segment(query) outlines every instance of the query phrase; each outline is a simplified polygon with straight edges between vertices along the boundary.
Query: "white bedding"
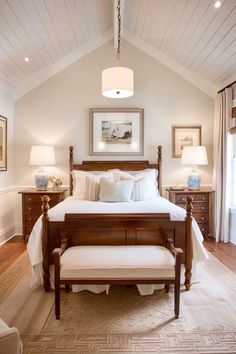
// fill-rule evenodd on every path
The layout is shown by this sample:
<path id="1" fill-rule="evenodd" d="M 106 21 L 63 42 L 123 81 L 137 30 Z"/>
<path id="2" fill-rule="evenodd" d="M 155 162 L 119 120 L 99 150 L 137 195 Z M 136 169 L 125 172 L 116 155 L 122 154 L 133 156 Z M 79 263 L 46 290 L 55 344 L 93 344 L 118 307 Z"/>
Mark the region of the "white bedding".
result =
<path id="1" fill-rule="evenodd" d="M 170 213 L 171 220 L 176 221 L 184 220 L 186 214 L 185 210 L 177 206 L 165 199 L 161 197 L 151 200 L 146 201 L 124 202 L 109 203 L 96 201 L 96 202 L 84 200 L 79 200 L 78 197 L 69 197 L 48 211 L 50 221 L 63 221 L 65 213 Z M 41 281 L 42 283 L 42 262 L 43 258 L 42 251 L 42 227 L 41 216 L 35 224 L 30 236 L 27 247 L 31 264 L 33 268 L 33 285 Z M 193 262 L 195 266 L 205 260 L 208 256 L 206 251 L 202 244 L 203 237 L 199 228 L 195 220 L 193 219 L 192 227 L 193 249 Z"/>

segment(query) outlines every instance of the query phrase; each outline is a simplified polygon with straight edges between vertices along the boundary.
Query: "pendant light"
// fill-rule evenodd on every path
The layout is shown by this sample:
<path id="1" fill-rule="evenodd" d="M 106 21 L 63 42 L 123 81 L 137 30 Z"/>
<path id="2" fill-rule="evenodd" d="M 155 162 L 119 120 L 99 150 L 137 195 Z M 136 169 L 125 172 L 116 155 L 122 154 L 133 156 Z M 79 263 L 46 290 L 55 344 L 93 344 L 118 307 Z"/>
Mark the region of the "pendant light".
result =
<path id="1" fill-rule="evenodd" d="M 117 61 L 117 66 L 108 68 L 102 71 L 102 92 L 103 96 L 111 98 L 123 98 L 132 96 L 134 93 L 134 75 L 133 70 L 126 67 L 119 66 L 120 59 L 121 39 L 121 23 L 120 4 L 120 0 L 117 1 L 117 6 L 116 11 L 117 9 L 118 23 L 118 36 L 117 57 L 116 55 Z"/>

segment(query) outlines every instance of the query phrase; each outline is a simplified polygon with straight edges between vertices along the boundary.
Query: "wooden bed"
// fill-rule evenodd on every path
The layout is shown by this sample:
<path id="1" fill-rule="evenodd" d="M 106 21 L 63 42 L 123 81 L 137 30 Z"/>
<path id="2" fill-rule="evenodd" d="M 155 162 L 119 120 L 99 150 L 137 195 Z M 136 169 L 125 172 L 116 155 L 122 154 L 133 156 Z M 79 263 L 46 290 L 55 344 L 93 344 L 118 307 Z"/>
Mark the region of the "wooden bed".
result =
<path id="1" fill-rule="evenodd" d="M 190 290 L 191 282 L 192 258 L 192 197 L 188 197 L 186 201 L 186 216 L 184 221 L 171 221 L 169 213 L 121 213 L 117 214 L 113 213 L 109 214 L 100 213 L 92 214 L 65 214 L 65 221 L 50 221 L 48 214 L 50 199 L 46 194 L 42 199 L 43 203 L 42 208 L 43 214 L 42 218 L 43 226 L 42 244 L 43 250 L 43 274 L 45 291 L 49 291 L 50 283 L 50 278 L 49 267 L 53 262 L 52 251 L 61 245 L 61 239 L 70 235 L 71 246 L 80 245 L 163 245 L 167 237 L 173 239 L 175 246 L 182 249 L 184 253 L 182 258 L 182 262 L 185 266 L 185 284 L 186 290 Z M 125 161 L 83 161 L 82 164 L 74 164 L 72 145 L 69 149 L 70 181 L 70 195 L 72 195 L 73 184 L 71 173 L 72 170 L 94 171 L 102 171 L 116 168 L 128 171 L 136 171 L 148 168 L 154 168 L 158 170 L 158 187 L 161 195 L 162 191 L 161 171 L 162 159 L 162 147 L 158 145 L 157 158 L 157 164 L 150 164 L 147 160 Z"/>

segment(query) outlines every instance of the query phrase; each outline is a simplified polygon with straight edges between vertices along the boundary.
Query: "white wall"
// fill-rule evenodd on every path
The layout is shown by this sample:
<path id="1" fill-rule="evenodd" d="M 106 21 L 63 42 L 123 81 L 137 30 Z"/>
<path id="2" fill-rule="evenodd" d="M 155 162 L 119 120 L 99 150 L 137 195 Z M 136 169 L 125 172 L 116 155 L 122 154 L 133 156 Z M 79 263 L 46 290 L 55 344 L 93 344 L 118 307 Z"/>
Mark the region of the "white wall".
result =
<path id="1" fill-rule="evenodd" d="M 8 141 L 7 158 L 7 171 L 0 171 L 0 235 L 0 244 L 10 236 L 14 235 L 15 229 L 15 193 L 13 185 L 13 171 L 14 167 L 13 162 L 13 100 L 11 96 L 4 91 L 0 89 L 0 115 L 7 117 L 7 137 Z"/>
<path id="2" fill-rule="evenodd" d="M 171 126 L 176 124 L 202 125 L 202 144 L 207 146 L 209 165 L 201 168 L 202 184 L 212 184 L 212 144 L 213 122 L 213 109 L 214 103 L 212 99 L 178 75 L 143 52 L 126 42 L 123 43 L 122 52 L 122 65 L 131 67 L 135 74 L 135 93 L 133 97 L 120 100 L 112 100 L 101 96 L 101 73 L 103 69 L 114 65 L 115 59 L 115 54 L 111 41 L 65 69 L 17 101 L 15 105 L 15 124 L 14 128 L 15 146 L 15 183 L 22 185 L 34 184 L 35 167 L 29 165 L 30 145 L 35 144 L 53 144 L 56 148 L 57 167 L 51 168 L 51 172 L 56 172 L 67 180 L 68 176 L 68 145 L 75 145 L 76 160 L 92 159 L 89 155 L 89 125 L 88 112 L 90 107 L 139 107 L 144 108 L 145 116 L 145 132 L 144 137 L 145 153 L 143 158 L 150 159 L 153 163 L 156 158 L 156 146 L 159 144 L 163 145 L 163 181 L 166 185 L 186 183 L 186 176 L 190 168 L 181 166 L 180 159 L 172 159 L 171 134 Z"/>

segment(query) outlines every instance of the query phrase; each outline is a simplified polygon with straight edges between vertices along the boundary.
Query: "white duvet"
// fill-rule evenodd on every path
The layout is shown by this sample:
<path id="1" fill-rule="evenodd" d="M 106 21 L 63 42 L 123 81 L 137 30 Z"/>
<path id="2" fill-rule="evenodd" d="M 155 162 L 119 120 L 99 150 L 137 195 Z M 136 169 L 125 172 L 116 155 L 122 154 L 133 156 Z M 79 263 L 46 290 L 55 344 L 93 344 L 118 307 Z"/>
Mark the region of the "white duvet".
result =
<path id="1" fill-rule="evenodd" d="M 186 211 L 165 199 L 161 197 L 152 200 L 144 201 L 107 203 L 107 202 L 80 200 L 76 197 L 69 197 L 51 209 L 50 209 L 48 213 L 50 221 L 63 221 L 65 213 L 136 213 L 170 213 L 171 220 L 176 221 L 184 220 L 186 213 Z M 41 281 L 42 283 L 42 263 L 43 259 L 42 250 L 42 222 L 40 217 L 35 224 L 30 236 L 27 247 L 31 264 L 33 268 L 33 285 Z M 208 256 L 206 251 L 202 243 L 203 237 L 199 228 L 195 220 L 193 218 L 192 227 L 193 251 L 193 265 L 195 266 L 205 260 Z M 92 290 L 96 292 L 100 292 L 102 287 L 93 287 Z M 148 288 L 145 284 L 142 288 Z M 141 291 L 141 293 L 147 293 L 146 291 Z M 85 288 L 84 286 L 80 288 L 81 290 Z M 148 293 L 152 291 L 149 288 Z"/>

